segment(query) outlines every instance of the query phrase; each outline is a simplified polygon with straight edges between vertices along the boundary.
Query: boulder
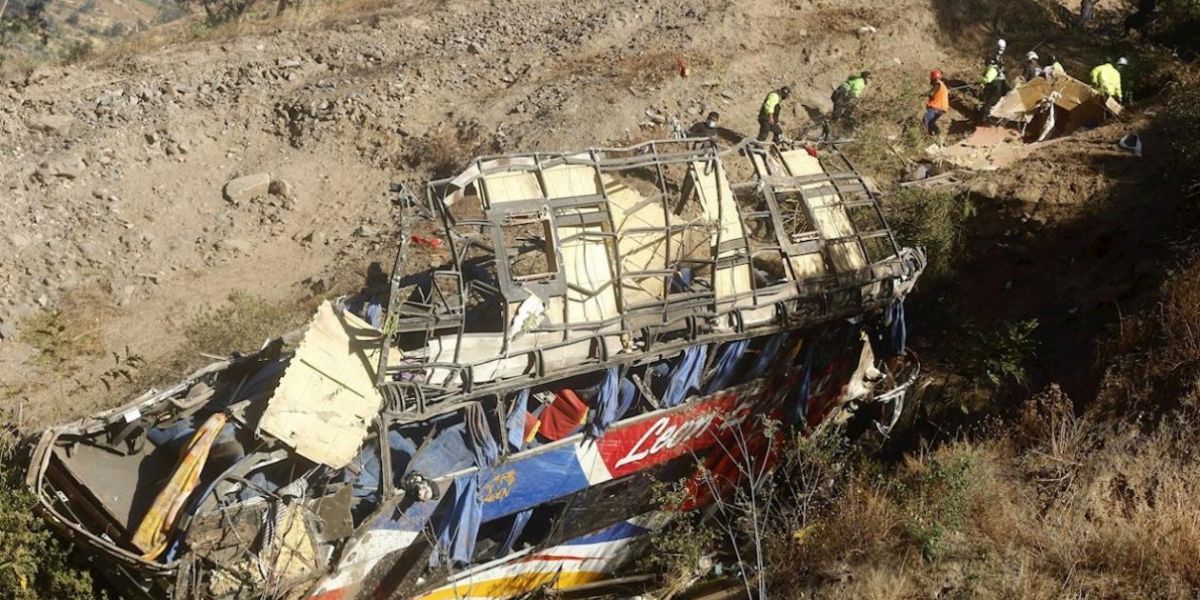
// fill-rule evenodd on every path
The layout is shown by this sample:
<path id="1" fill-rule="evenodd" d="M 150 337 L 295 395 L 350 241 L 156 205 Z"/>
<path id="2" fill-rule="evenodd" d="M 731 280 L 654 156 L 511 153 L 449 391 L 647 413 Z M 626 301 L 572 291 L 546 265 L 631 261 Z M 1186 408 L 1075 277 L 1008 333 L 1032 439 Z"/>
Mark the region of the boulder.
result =
<path id="1" fill-rule="evenodd" d="M 228 182 L 224 188 L 224 196 L 226 200 L 235 204 L 259 196 L 267 194 L 271 185 L 271 176 L 263 172 L 236 178 Z"/>
<path id="2" fill-rule="evenodd" d="M 68 131 L 75 121 L 73 117 L 65 115 L 39 115 L 30 119 L 26 124 L 32 129 L 43 132 L 56 134 Z"/>
<path id="3" fill-rule="evenodd" d="M 80 157 L 73 156 L 71 157 L 65 157 L 42 163 L 38 170 L 38 174 L 43 181 L 47 181 L 52 177 L 60 177 L 68 179 L 76 179 L 80 177 L 86 169 L 86 165 Z"/>

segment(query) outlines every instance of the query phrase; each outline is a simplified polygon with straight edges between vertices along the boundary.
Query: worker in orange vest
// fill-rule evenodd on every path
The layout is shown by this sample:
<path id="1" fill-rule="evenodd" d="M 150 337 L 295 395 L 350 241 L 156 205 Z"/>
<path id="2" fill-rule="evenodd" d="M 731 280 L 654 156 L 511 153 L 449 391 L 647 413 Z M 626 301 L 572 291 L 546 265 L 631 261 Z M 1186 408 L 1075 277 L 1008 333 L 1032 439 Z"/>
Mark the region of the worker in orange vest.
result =
<path id="1" fill-rule="evenodd" d="M 921 125 L 927 135 L 938 135 L 940 132 L 936 124 L 937 120 L 949 110 L 949 90 L 943 80 L 943 75 L 941 71 L 935 68 L 930 72 L 930 81 L 931 87 L 926 106 L 926 112 Z"/>

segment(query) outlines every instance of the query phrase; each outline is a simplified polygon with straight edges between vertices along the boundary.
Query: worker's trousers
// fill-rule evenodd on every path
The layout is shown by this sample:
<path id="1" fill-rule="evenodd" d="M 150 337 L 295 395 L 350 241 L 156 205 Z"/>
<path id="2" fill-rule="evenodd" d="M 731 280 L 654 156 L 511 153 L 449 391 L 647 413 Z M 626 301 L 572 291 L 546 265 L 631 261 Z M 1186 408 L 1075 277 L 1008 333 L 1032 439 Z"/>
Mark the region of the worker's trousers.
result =
<path id="1" fill-rule="evenodd" d="M 936 124 L 937 120 L 946 112 L 939 109 L 928 107 L 922 122 L 923 128 L 928 135 L 939 135 L 940 131 Z"/>
<path id="2" fill-rule="evenodd" d="M 778 121 L 772 122 L 765 117 L 759 116 L 759 122 L 760 128 L 756 139 L 761 142 L 767 141 L 768 137 L 773 134 L 773 141 L 777 143 L 781 141 L 783 133 L 782 129 L 778 123 Z"/>

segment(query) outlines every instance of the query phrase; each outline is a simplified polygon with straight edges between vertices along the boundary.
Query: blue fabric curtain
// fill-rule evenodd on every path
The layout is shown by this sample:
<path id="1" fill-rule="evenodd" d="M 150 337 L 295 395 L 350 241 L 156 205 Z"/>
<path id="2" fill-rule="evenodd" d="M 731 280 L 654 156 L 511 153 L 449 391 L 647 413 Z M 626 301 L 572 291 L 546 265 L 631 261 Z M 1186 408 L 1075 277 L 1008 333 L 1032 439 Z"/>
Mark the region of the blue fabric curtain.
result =
<path id="1" fill-rule="evenodd" d="M 749 344 L 749 339 L 731 341 L 721 347 L 715 366 L 715 372 L 705 388 L 704 393 L 710 394 L 726 387 L 736 373 L 735 369 Z"/>
<path id="2" fill-rule="evenodd" d="M 445 558 L 439 554 L 448 554 L 455 565 L 469 564 L 472 558 L 479 529 L 482 523 L 483 505 L 478 494 L 480 471 L 456 478 L 454 484 L 454 503 L 444 518 L 438 536 L 438 546 L 441 550 L 431 555 L 431 564 L 440 565 Z M 486 413 L 479 403 L 471 403 L 463 412 L 465 429 L 462 436 L 465 446 L 470 449 L 473 464 L 481 470 L 495 465 L 499 457 L 499 447 L 486 420 Z"/>
<path id="3" fill-rule="evenodd" d="M 762 376 L 767 372 L 784 341 L 788 338 L 789 334 L 784 332 L 773 334 L 767 342 L 762 351 L 747 375 L 746 379 L 751 380 Z"/>
<path id="4" fill-rule="evenodd" d="M 530 393 L 528 387 L 519 392 L 513 403 L 506 421 L 506 441 L 510 452 L 520 451 L 524 445 L 526 415 L 528 411 L 528 401 Z"/>
<path id="5" fill-rule="evenodd" d="M 811 382 L 813 363 L 813 344 L 806 339 L 804 353 L 804 361 L 801 381 L 789 396 L 789 419 L 792 425 L 802 424 L 807 414 L 807 406 L 811 393 Z"/>
<path id="6" fill-rule="evenodd" d="M 607 369 L 604 380 L 600 385 L 590 412 L 589 421 L 585 429 L 585 435 L 590 438 L 602 438 L 606 429 L 621 416 L 618 412 L 621 402 L 618 396 L 619 384 L 618 367 L 614 366 Z"/>
<path id="7" fill-rule="evenodd" d="M 519 392 L 514 402 L 506 421 L 508 447 L 511 452 L 518 452 L 525 448 L 525 419 L 528 409 L 529 389 L 525 388 Z M 504 556 L 511 552 L 520 537 L 532 514 L 533 509 L 528 509 L 514 515 L 513 523 L 497 556 Z"/>
<path id="8" fill-rule="evenodd" d="M 441 431 L 419 451 L 410 463 L 406 473 L 415 472 L 432 479 L 469 467 L 474 463 L 475 457 L 466 440 L 466 423 L 458 423 Z"/>
<path id="9" fill-rule="evenodd" d="M 619 393 L 620 404 L 616 412 L 616 416 L 614 420 L 620 420 L 628 411 L 632 406 L 637 396 L 637 389 L 633 382 L 626 378 L 621 378 L 619 385 Z"/>
<path id="10" fill-rule="evenodd" d="M 467 406 L 464 412 L 464 419 L 467 425 L 467 439 L 472 452 L 475 466 L 482 468 L 491 467 L 497 463 L 499 456 L 499 447 L 487 422 L 486 413 L 479 403 L 472 403 Z"/>
<path id="11" fill-rule="evenodd" d="M 527 509 L 516 514 L 511 528 L 497 556 L 503 557 L 510 553 L 514 548 L 517 541 L 520 537 L 529 521 L 534 509 Z"/>
<path id="12" fill-rule="evenodd" d="M 453 485 L 453 503 L 439 527 L 436 546 L 430 556 L 430 565 L 439 566 L 449 562 L 457 566 L 463 566 L 471 562 L 482 517 L 482 503 L 478 495 L 478 474 L 470 474 L 456 478 Z"/>
<path id="13" fill-rule="evenodd" d="M 902 299 L 897 298 L 893 301 L 889 311 L 890 326 L 889 331 L 889 339 L 891 356 L 896 356 L 902 354 L 906 347 L 906 339 L 907 335 L 905 319 L 904 303 Z"/>
<path id="14" fill-rule="evenodd" d="M 700 386 L 700 379 L 707 357 L 707 345 L 697 345 L 685 349 L 676 367 L 672 370 L 667 388 L 663 395 L 662 405 L 667 408 L 677 406 L 682 403 L 689 394 L 698 391 Z"/>

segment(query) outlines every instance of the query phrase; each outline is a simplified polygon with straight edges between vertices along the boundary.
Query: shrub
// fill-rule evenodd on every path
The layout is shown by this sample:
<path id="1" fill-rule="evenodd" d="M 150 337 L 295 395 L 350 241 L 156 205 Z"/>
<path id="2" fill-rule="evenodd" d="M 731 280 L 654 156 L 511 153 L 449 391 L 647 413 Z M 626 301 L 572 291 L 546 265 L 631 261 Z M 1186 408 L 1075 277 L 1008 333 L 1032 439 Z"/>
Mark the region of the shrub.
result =
<path id="1" fill-rule="evenodd" d="M 984 382 L 989 387 L 997 389 L 1007 384 L 1024 385 L 1028 380 L 1026 366 L 1036 355 L 1038 343 L 1033 334 L 1038 326 L 1036 318 L 1031 320 L 1005 322 L 992 329 L 980 331 L 968 328 L 968 339 L 962 347 L 960 369 L 964 375 L 978 384 Z"/>
<path id="2" fill-rule="evenodd" d="M 882 204 L 887 217 L 900 245 L 925 247 L 929 262 L 925 274 L 926 278 L 935 280 L 947 278 L 964 259 L 964 239 L 967 221 L 976 212 L 968 194 L 961 196 L 945 191 L 915 187 L 903 189 Z"/>
<path id="3" fill-rule="evenodd" d="M 4 460 L 0 465 L 0 597 L 16 600 L 85 600 L 107 596 L 95 589 L 90 572 L 74 563 L 66 545 L 50 531 L 44 521 L 34 514 L 35 498 L 23 487 L 21 467 L 25 463 L 14 456 L 11 438 L 0 442 L 0 454 Z"/>
<path id="4" fill-rule="evenodd" d="M 225 304 L 218 306 L 207 305 L 195 312 L 187 322 L 183 331 L 185 343 L 182 351 L 194 355 L 202 352 L 222 355 L 234 350 L 247 351 L 257 350 L 265 342 L 286 333 L 289 328 L 299 325 L 299 312 L 285 305 L 266 301 L 260 297 L 241 291 L 233 291 Z"/>
<path id="5" fill-rule="evenodd" d="M 467 166 L 469 162 L 486 150 L 486 145 L 483 141 L 478 126 L 467 126 L 441 127 L 418 140 L 414 149 L 407 158 L 408 167 L 419 167 L 428 170 L 431 176 L 436 179 L 454 176 Z"/>
<path id="6" fill-rule="evenodd" d="M 1200 75 L 1193 74 L 1184 78 L 1175 85 L 1167 95 L 1162 115 L 1163 132 L 1170 132 L 1164 136 L 1168 141 L 1173 158 L 1170 162 L 1178 171 L 1177 175 L 1184 181 L 1184 186 L 1189 193 L 1194 194 L 1200 193 L 1200 178 L 1195 169 L 1195 165 L 1200 163 Z"/>
<path id="7" fill-rule="evenodd" d="M 34 314 L 23 323 L 21 329 L 23 340 L 38 351 L 36 362 L 40 365 L 54 368 L 67 367 L 76 360 L 93 358 L 104 354 L 100 332 L 112 315 L 114 309 L 106 294 L 94 287 L 85 286 L 74 291 L 63 300 L 61 309 L 49 310 Z"/>
<path id="8" fill-rule="evenodd" d="M 241 18 L 249 8 L 253 5 L 255 0 L 179 0 L 182 6 L 201 4 L 204 9 L 208 23 L 214 25 Z"/>
<path id="9" fill-rule="evenodd" d="M 968 504 L 968 494 L 978 467 L 978 457 L 972 449 L 961 444 L 947 447 L 930 457 L 906 460 L 900 478 L 901 484 L 900 493 L 907 517 L 906 532 L 910 539 L 918 545 L 924 559 L 934 561 L 946 551 L 948 533 L 961 531 L 965 526 Z"/>
<path id="10" fill-rule="evenodd" d="M 694 515 L 684 513 L 653 533 L 650 542 L 654 550 L 645 554 L 639 563 L 642 568 L 660 572 L 663 576 L 663 587 L 667 592 L 661 596 L 667 598 L 686 589 L 707 572 L 704 563 L 715 550 L 720 536 L 712 522 L 703 522 Z M 659 484 L 655 492 L 657 504 L 672 512 L 688 499 L 689 493 L 684 485 L 670 486 Z"/>

